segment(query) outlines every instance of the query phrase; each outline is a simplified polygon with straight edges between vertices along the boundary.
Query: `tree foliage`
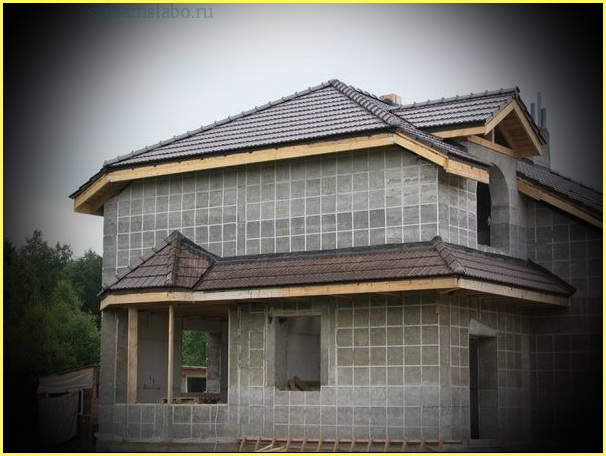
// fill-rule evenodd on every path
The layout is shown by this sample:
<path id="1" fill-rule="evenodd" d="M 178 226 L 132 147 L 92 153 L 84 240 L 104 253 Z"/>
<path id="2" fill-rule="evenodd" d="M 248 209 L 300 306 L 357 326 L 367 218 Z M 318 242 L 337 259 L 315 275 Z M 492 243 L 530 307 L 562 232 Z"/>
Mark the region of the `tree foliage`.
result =
<path id="1" fill-rule="evenodd" d="M 37 421 L 36 388 L 40 377 L 100 362 L 100 341 L 97 294 L 100 289 L 101 271 L 101 258 L 92 251 L 86 252 L 82 258 L 73 259 L 72 249 L 67 245 L 58 243 L 53 248 L 44 241 L 40 231 L 35 231 L 22 247 L 16 248 L 9 240 L 4 240 L 4 300 L 3 304 L 4 326 L 4 387 L 5 409 L 20 410 L 26 420 Z"/>
<path id="2" fill-rule="evenodd" d="M 208 337 L 206 332 L 191 330 L 184 330 L 182 334 L 182 345 L 181 362 L 183 365 L 194 366 L 207 366 L 207 355 L 206 350 Z"/>

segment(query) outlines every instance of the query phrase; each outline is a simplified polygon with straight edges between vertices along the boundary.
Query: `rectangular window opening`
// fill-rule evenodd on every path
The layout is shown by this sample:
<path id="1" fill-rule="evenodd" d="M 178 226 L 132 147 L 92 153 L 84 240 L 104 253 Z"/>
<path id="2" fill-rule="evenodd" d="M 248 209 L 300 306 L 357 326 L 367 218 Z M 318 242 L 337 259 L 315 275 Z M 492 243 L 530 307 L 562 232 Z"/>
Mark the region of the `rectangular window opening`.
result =
<path id="1" fill-rule="evenodd" d="M 181 393 L 206 393 L 206 381 L 208 361 L 208 352 L 209 332 L 197 330 L 187 330 L 183 329 L 181 336 Z"/>
<path id="2" fill-rule="evenodd" d="M 320 391 L 321 381 L 321 316 L 315 316 L 276 317 L 276 336 L 275 351 L 276 357 L 275 361 L 276 385 L 278 389 L 297 391 Z"/>

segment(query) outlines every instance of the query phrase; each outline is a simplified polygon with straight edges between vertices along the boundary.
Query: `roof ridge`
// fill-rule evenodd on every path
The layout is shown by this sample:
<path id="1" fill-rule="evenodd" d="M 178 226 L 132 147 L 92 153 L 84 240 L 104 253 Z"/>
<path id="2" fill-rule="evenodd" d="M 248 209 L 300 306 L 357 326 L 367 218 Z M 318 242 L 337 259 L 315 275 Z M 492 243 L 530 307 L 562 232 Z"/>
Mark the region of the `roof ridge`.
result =
<path id="1" fill-rule="evenodd" d="M 434 248 L 441 258 L 446 264 L 455 274 L 460 275 L 465 275 L 466 271 L 463 265 L 454 254 L 452 250 L 445 244 L 440 236 L 435 236 L 432 241 Z"/>
<path id="2" fill-rule="evenodd" d="M 403 121 L 398 117 L 394 115 L 375 104 L 364 98 L 362 94 L 351 86 L 345 84 L 337 79 L 332 79 L 328 82 L 338 90 L 352 100 L 390 126 L 400 127 Z"/>
<path id="3" fill-rule="evenodd" d="M 269 108 L 303 96 L 331 85 L 330 81 L 327 81 L 299 92 L 284 96 L 274 101 L 270 101 L 264 104 L 242 112 L 238 114 L 224 118 L 202 126 L 193 130 L 189 130 L 185 133 L 173 136 L 171 139 L 165 140 L 133 151 L 127 154 L 121 155 L 112 159 L 104 161 L 104 166 L 113 165 L 123 160 L 132 158 L 156 149 L 196 135 L 203 132 L 238 119 L 246 117 Z"/>
<path id="4" fill-rule="evenodd" d="M 440 104 L 466 100 L 510 93 L 514 93 L 518 97 L 520 92 L 518 86 L 510 88 L 501 88 L 496 90 L 480 92 L 472 92 L 466 95 L 456 95 L 452 97 L 429 100 L 422 102 L 415 102 L 399 106 L 405 109 L 417 107 L 421 107 Z"/>
<path id="5" fill-rule="evenodd" d="M 338 80 L 334 79 L 329 81 L 335 88 L 361 106 L 389 125 L 401 129 L 405 134 L 410 135 L 413 139 L 423 141 L 430 143 L 435 142 L 442 148 L 447 151 L 451 148 L 456 150 L 460 153 L 465 151 L 461 148 L 456 147 L 444 141 L 443 139 L 421 130 L 405 119 L 396 115 L 372 102 L 367 99 L 360 93 L 350 86 L 347 85 Z"/>

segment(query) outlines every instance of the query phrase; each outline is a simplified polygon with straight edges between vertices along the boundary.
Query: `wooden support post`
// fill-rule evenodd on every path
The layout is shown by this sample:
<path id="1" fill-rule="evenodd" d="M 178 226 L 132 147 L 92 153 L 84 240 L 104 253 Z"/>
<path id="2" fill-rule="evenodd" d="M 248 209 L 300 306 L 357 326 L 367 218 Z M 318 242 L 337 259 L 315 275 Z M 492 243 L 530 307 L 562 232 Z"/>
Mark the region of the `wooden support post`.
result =
<path id="1" fill-rule="evenodd" d="M 128 324 L 127 347 L 127 403 L 136 403 L 137 397 L 137 373 L 138 341 L 138 311 L 136 307 L 128 307 Z"/>
<path id="2" fill-rule="evenodd" d="M 174 306 L 170 304 L 169 308 L 168 331 L 168 359 L 167 386 L 167 403 L 172 405 L 173 395 L 173 372 L 174 338 Z"/>

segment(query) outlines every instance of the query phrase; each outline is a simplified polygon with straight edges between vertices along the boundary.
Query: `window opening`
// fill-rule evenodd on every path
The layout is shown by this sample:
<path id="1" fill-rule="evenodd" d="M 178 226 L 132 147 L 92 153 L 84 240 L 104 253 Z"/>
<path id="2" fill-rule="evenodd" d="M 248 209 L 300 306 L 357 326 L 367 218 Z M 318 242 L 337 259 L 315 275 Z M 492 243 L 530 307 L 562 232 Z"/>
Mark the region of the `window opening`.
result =
<path id="1" fill-rule="evenodd" d="M 321 367 L 321 316 L 277 317 L 275 353 L 276 357 L 276 387 L 280 389 L 288 389 L 298 391 L 311 391 L 320 389 Z"/>
<path id="2" fill-rule="evenodd" d="M 477 203 L 477 240 L 478 244 L 490 246 L 491 244 L 491 210 L 492 204 L 489 186 L 486 184 L 478 182 L 477 187 L 476 199 Z"/>

